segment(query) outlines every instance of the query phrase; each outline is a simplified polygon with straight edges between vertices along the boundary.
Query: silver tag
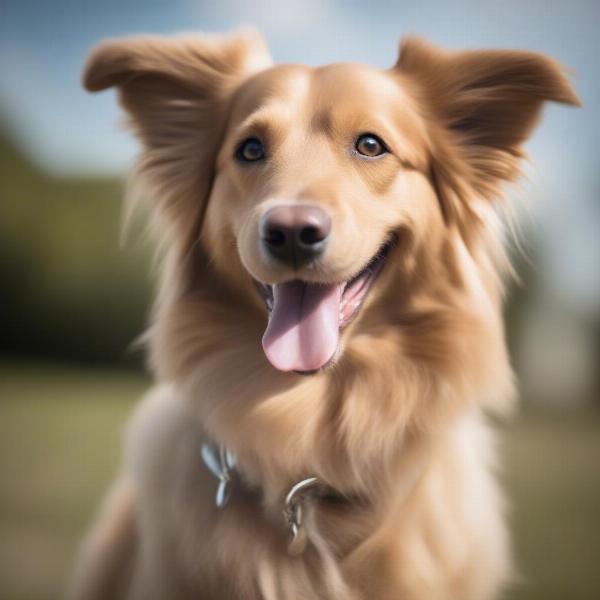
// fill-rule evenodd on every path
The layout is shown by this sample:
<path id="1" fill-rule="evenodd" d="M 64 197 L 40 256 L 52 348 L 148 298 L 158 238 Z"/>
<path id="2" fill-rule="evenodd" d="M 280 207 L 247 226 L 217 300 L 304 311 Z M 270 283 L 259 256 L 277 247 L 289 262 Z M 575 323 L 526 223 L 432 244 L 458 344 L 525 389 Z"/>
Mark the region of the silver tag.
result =
<path id="1" fill-rule="evenodd" d="M 230 498 L 231 494 L 231 480 L 227 479 L 221 479 L 219 482 L 216 494 L 215 501 L 217 507 L 220 508 L 224 507 L 228 502 Z"/>
<path id="2" fill-rule="evenodd" d="M 220 479 L 223 473 L 223 471 L 218 450 L 212 445 L 207 444 L 202 444 L 201 449 L 201 454 L 203 461 L 205 465 L 211 472 L 214 476 Z"/>
<path id="3" fill-rule="evenodd" d="M 230 452 L 222 448 L 218 449 L 214 446 L 210 444 L 203 444 L 201 448 L 201 455 L 204 463 L 214 476 L 218 478 L 219 482 L 215 497 L 215 503 L 218 508 L 223 508 L 229 501 L 231 494 L 232 483 L 231 476 L 232 470 L 235 465 L 235 456 Z"/>

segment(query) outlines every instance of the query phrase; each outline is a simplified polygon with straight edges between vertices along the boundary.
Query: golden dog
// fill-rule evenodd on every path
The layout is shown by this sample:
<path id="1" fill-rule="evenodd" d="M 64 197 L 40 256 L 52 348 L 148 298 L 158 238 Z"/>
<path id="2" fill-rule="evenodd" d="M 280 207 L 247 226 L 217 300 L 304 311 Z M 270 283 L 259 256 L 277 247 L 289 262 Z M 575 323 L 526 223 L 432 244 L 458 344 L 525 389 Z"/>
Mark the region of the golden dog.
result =
<path id="1" fill-rule="evenodd" d="M 414 38 L 403 41 L 396 64 L 386 71 L 359 64 L 338 64 L 317 68 L 294 65 L 273 66 L 262 38 L 249 30 L 225 37 L 143 37 L 105 42 L 92 53 L 83 78 L 91 92 L 115 86 L 142 150 L 135 176 L 152 207 L 165 250 L 160 292 L 148 341 L 157 387 L 143 400 L 131 422 L 123 470 L 81 558 L 71 593 L 76 599 L 182 600 L 186 599 L 475 600 L 494 598 L 512 575 L 502 498 L 493 475 L 494 449 L 482 411 L 503 409 L 513 401 L 513 382 L 504 337 L 501 310 L 504 280 L 511 269 L 502 248 L 502 227 L 493 206 L 503 182 L 517 177 L 523 146 L 546 101 L 579 104 L 559 65 L 543 55 L 517 51 L 446 52 Z"/>

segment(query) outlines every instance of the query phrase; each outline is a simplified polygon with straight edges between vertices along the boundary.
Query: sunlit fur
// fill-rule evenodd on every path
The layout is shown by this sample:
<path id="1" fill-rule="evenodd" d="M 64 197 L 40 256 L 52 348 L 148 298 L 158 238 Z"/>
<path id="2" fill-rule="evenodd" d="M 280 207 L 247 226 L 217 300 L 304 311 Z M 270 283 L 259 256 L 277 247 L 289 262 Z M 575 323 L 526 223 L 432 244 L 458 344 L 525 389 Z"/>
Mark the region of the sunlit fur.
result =
<path id="1" fill-rule="evenodd" d="M 151 206 L 165 252 L 159 296 L 147 338 L 156 387 L 138 407 L 130 425 L 123 470 L 79 563 L 72 592 L 76 599 L 176 599 L 481 600 L 495 598 L 512 573 L 501 498 L 494 476 L 494 447 L 481 412 L 508 408 L 513 398 L 513 383 L 504 338 L 501 309 L 507 263 L 502 247 L 502 230 L 491 203 L 499 199 L 501 184 L 517 176 L 522 143 L 530 132 L 545 100 L 576 104 L 577 99 L 557 64 L 542 55 L 513 51 L 446 52 L 414 38 L 403 42 L 397 64 L 387 71 L 350 63 L 314 68 L 295 65 L 272 66 L 264 43 L 256 33 L 242 32 L 228 37 L 138 38 L 110 41 L 93 51 L 84 76 L 85 87 L 94 92 L 114 85 L 143 148 L 134 180 L 143 184 L 137 198 Z M 260 347 L 268 315 L 250 277 L 273 284 L 297 277 L 310 281 L 342 282 L 359 272 L 391 233 L 398 239 L 359 317 L 344 331 L 334 366 L 308 377 L 274 370 Z M 271 205 L 298 202 L 318 204 L 333 216 L 333 236 L 323 259 L 297 273 L 267 257 L 260 247 L 258 220 Z M 308 512 L 309 549 L 299 558 L 289 557 L 281 501 L 291 484 L 308 475 L 316 475 L 339 492 L 362 501 L 338 505 L 316 503 Z M 225 510 L 214 508 L 215 481 L 200 462 L 199 447 L 206 436 L 235 452 L 245 485 L 261 491 L 250 499 L 239 489 Z M 353 153 L 355 139 L 365 131 L 380 136 L 392 152 L 372 161 Z M 267 160 L 243 165 L 233 158 L 238 143 L 253 135 L 266 142 Z"/>

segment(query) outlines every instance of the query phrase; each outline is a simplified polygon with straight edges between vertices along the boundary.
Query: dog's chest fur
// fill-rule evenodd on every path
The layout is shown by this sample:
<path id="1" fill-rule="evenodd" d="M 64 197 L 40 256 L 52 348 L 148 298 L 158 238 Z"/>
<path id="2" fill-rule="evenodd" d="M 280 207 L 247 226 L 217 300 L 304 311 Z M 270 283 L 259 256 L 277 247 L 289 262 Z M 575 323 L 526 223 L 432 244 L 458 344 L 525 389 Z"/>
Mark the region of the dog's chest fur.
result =
<path id="1" fill-rule="evenodd" d="M 214 506 L 215 480 L 200 461 L 199 450 L 204 434 L 198 425 L 190 403 L 166 387 L 155 389 L 140 407 L 131 425 L 129 450 L 131 475 L 137 485 L 139 517 L 143 522 L 139 556 L 134 572 L 134 598 L 167 597 L 176 592 L 179 598 L 222 598 L 317 598 L 325 600 L 341 598 L 470 598 L 486 598 L 508 574 L 508 555 L 503 527 L 498 516 L 499 498 L 495 483 L 488 472 L 491 449 L 488 430 L 474 414 L 461 419 L 447 435 L 421 442 L 420 447 L 407 448 L 407 459 L 395 478 L 395 497 L 386 488 L 374 490 L 376 509 L 316 510 L 309 520 L 310 546 L 300 558 L 290 557 L 286 550 L 287 538 L 277 503 L 235 495 L 225 509 Z M 489 562 L 482 566 L 480 556 L 489 556 Z"/>

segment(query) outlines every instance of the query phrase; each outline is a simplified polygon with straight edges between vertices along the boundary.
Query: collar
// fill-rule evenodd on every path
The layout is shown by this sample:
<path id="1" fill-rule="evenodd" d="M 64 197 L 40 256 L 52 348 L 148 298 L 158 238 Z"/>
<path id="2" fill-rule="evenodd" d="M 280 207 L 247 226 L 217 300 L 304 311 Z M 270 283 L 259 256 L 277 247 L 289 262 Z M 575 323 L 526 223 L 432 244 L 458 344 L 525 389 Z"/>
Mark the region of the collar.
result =
<path id="1" fill-rule="evenodd" d="M 299 556 L 306 550 L 308 538 L 304 521 L 304 513 L 309 502 L 321 497 L 325 497 L 339 501 L 346 502 L 350 499 L 324 483 L 317 476 L 308 476 L 292 484 L 282 503 L 282 517 L 288 530 L 289 537 L 288 546 L 288 553 L 292 556 Z M 230 499 L 236 483 L 241 484 L 241 479 L 236 468 L 236 456 L 225 447 L 207 442 L 201 445 L 201 456 L 206 468 L 219 480 L 215 497 L 215 505 L 222 510 L 226 507 Z"/>

